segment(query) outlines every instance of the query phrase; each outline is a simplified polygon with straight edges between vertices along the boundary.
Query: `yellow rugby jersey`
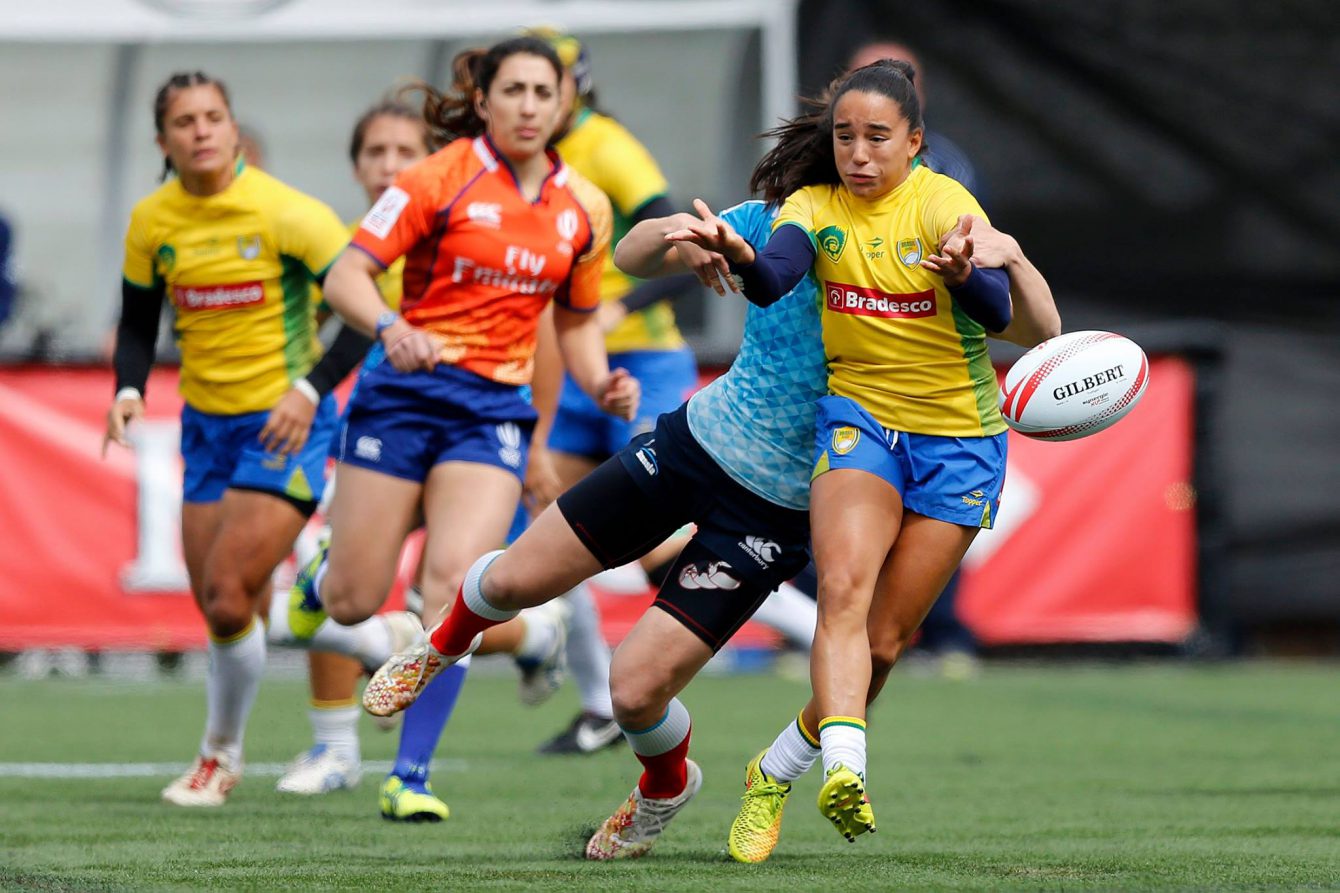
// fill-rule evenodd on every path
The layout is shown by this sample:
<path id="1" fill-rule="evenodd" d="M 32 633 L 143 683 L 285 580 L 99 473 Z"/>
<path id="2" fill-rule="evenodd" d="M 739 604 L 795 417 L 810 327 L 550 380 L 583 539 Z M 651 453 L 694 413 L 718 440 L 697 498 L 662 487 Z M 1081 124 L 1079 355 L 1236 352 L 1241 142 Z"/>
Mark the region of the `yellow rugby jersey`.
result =
<path id="1" fill-rule="evenodd" d="M 609 198 L 614 211 L 613 234 L 600 285 L 601 301 L 616 301 L 629 293 L 638 282 L 618 269 L 613 262 L 613 248 L 632 226 L 632 215 L 648 202 L 666 194 L 668 185 L 654 159 L 629 131 L 611 117 L 582 108 L 569 130 L 556 145 L 563 160 L 603 191 Z M 605 339 L 609 353 L 643 350 L 668 350 L 680 348 L 684 342 L 676 325 L 673 309 L 668 302 L 662 301 L 626 317 Z"/>
<path id="2" fill-rule="evenodd" d="M 134 206 L 126 236 L 123 277 L 138 289 L 164 288 L 175 309 L 175 331 L 181 351 L 180 391 L 188 404 L 202 412 L 231 415 L 271 409 L 295 379 L 304 376 L 322 353 L 315 326 L 315 278 L 324 272 L 348 243 L 347 229 L 329 207 L 258 170 L 239 165 L 239 173 L 225 191 L 208 197 L 191 196 L 174 177 Z"/>
<path id="3" fill-rule="evenodd" d="M 890 193 L 876 200 L 862 199 L 841 186 L 806 186 L 789 196 L 773 227 L 793 225 L 805 230 L 817 250 L 814 270 L 824 297 L 822 315 L 823 339 L 829 363 L 829 392 L 856 400 L 888 429 L 943 436 L 977 436 L 995 434 L 1006 430 L 997 405 L 998 389 L 982 326 L 967 316 L 953 300 L 941 277 L 921 267 L 919 261 L 936 251 L 940 237 L 955 226 L 961 213 L 986 217 L 974 197 L 956 181 L 918 164 L 905 181 Z"/>

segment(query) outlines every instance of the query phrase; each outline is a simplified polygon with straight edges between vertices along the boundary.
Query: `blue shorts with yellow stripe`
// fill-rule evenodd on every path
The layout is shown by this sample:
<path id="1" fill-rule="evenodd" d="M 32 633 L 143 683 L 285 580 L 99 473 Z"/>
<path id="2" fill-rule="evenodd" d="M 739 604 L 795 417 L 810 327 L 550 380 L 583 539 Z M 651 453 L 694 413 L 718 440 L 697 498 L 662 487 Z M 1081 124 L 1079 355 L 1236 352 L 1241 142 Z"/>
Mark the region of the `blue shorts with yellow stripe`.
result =
<path id="1" fill-rule="evenodd" d="M 1006 434 L 971 437 L 949 437 L 895 431 L 883 428 L 868 411 L 849 398 L 829 395 L 819 399 L 816 417 L 816 461 L 813 478 L 833 469 L 856 469 L 878 476 L 897 489 L 907 510 L 932 518 L 964 526 L 990 529 L 997 515 L 1006 471 Z"/>
<path id="2" fill-rule="evenodd" d="M 327 454 L 338 423 L 334 396 L 327 395 L 317 407 L 307 442 L 299 453 L 287 456 L 265 450 L 258 439 L 269 415 L 268 411 L 231 415 L 204 413 L 188 405 L 183 407 L 181 418 L 181 450 L 184 462 L 184 501 L 190 503 L 217 502 L 229 488 L 272 493 L 291 502 L 310 513 L 320 500 L 325 487 Z"/>

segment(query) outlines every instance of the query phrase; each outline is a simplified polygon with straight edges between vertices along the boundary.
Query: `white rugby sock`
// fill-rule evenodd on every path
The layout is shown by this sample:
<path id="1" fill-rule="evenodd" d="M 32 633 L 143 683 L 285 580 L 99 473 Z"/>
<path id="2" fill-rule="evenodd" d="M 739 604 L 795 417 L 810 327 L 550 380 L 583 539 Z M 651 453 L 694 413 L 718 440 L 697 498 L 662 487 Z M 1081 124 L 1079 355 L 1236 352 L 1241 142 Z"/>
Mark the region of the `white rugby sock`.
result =
<path id="1" fill-rule="evenodd" d="M 799 716 L 782 730 L 764 755 L 759 765 L 763 772 L 781 782 L 790 782 L 800 777 L 811 768 L 820 755 L 820 748 L 815 740 L 805 734 L 801 728 L 801 717 Z"/>
<path id="2" fill-rule="evenodd" d="M 368 667 L 377 667 L 390 658 L 393 652 L 393 640 L 388 624 L 382 615 L 377 615 L 352 626 L 344 626 L 328 618 L 318 627 L 308 644 L 309 650 L 339 653 L 355 658 Z"/>
<path id="3" fill-rule="evenodd" d="M 361 758 L 361 752 L 357 729 L 357 724 L 361 708 L 356 704 L 346 704 L 327 706 L 314 703 L 309 711 L 309 718 L 312 726 L 315 744 L 324 745 L 331 751 L 357 764 Z"/>
<path id="4" fill-rule="evenodd" d="M 817 623 L 817 603 L 791 584 L 783 582 L 780 587 L 768 596 L 753 615 L 753 619 L 778 631 L 792 644 L 809 650 L 812 644 Z"/>
<path id="5" fill-rule="evenodd" d="M 866 732 L 864 720 L 856 717 L 830 716 L 820 721 L 820 737 L 823 765 L 826 773 L 839 764 L 864 778 L 866 769 Z"/>
<path id="6" fill-rule="evenodd" d="M 600 628 L 600 615 L 589 586 L 583 582 L 564 595 L 572 609 L 569 625 L 567 647 L 569 668 L 579 689 L 583 711 L 612 719 L 613 711 L 610 693 L 609 671 L 611 659 L 611 652 Z"/>
<path id="7" fill-rule="evenodd" d="M 521 659 L 538 660 L 543 659 L 553 648 L 559 632 L 552 623 L 541 621 L 534 616 L 535 609 L 524 609 L 518 616 L 523 621 L 524 630 L 521 643 L 514 656 Z"/>
<path id="8" fill-rule="evenodd" d="M 241 633 L 224 642 L 216 641 L 211 635 L 208 647 L 209 662 L 206 681 L 207 721 L 201 744 L 201 754 L 207 757 L 220 755 L 234 771 L 241 769 L 245 728 L 264 670 L 266 651 L 265 633 L 257 619 L 253 618 L 247 628 Z"/>

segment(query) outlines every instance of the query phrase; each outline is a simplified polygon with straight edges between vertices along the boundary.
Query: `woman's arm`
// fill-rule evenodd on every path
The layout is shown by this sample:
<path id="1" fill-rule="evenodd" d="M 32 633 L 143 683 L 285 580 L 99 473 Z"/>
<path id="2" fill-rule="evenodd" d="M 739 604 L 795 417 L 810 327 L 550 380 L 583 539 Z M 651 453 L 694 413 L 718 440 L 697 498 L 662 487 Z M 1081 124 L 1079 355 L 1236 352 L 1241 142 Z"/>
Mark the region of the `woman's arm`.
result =
<path id="1" fill-rule="evenodd" d="M 1026 256 L 1015 238 L 1001 231 L 982 219 L 974 217 L 970 226 L 974 244 L 972 261 L 980 267 L 1004 269 L 1009 278 L 1013 316 L 1008 326 L 993 336 L 1028 348 L 1061 333 L 1061 320 L 1050 287 L 1043 276 Z M 942 246 L 958 231 L 962 224 L 946 235 Z"/>
<path id="2" fill-rule="evenodd" d="M 437 344 L 430 334 L 399 317 L 378 332 L 378 322 L 393 313 L 383 300 L 375 280 L 382 271 L 380 263 L 356 245 L 352 245 L 343 252 L 327 274 L 324 284 L 324 294 L 331 307 L 348 325 L 365 334 L 379 337 L 393 366 L 399 371 L 430 370 L 436 365 L 439 351 Z"/>
<path id="3" fill-rule="evenodd" d="M 131 420 L 142 416 L 145 408 L 143 398 L 149 373 L 153 362 L 165 287 L 161 284 L 145 289 L 123 279 L 122 288 L 122 309 L 118 325 L 113 360 L 116 382 L 115 396 L 107 417 L 107 428 L 102 448 L 104 456 L 109 443 L 115 442 L 123 446 L 130 446 L 124 431 Z"/>
<path id="4" fill-rule="evenodd" d="M 556 304 L 552 310 L 559 351 L 569 373 L 581 389 L 590 396 L 605 413 L 629 420 L 635 416 L 640 394 L 640 385 L 625 369 L 610 370 L 604 344 L 604 336 L 593 314 L 570 310 Z"/>
<path id="5" fill-rule="evenodd" d="M 701 218 L 665 236 L 668 242 L 692 244 L 704 250 L 722 255 L 729 263 L 731 272 L 740 277 L 743 293 L 750 302 L 760 306 L 768 306 L 781 298 L 797 285 L 813 265 L 816 251 L 807 234 L 797 226 L 782 226 L 774 230 L 766 246 L 760 253 L 727 223 L 713 213 L 706 203 L 696 199 L 693 203 Z"/>

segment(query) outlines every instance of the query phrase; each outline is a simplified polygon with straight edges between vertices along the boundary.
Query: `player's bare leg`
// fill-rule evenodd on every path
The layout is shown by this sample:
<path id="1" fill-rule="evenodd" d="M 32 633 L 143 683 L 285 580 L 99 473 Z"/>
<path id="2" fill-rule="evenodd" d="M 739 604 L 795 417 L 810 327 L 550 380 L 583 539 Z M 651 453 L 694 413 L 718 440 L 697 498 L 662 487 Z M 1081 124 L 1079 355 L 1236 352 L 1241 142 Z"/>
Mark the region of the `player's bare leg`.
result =
<path id="1" fill-rule="evenodd" d="M 702 773 L 694 762 L 687 759 L 691 729 L 688 712 L 676 696 L 713 656 L 710 648 L 679 621 L 655 605 L 645 613 L 615 652 L 611 666 L 611 691 L 615 717 L 645 771 L 625 802 L 600 826 L 588 842 L 585 852 L 587 859 L 604 860 L 645 856 L 668 824 L 696 794 L 702 783 Z"/>

